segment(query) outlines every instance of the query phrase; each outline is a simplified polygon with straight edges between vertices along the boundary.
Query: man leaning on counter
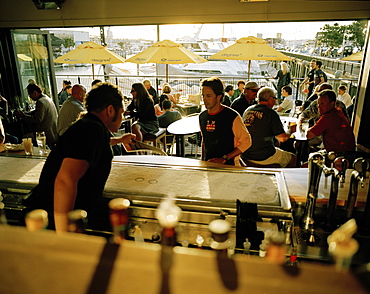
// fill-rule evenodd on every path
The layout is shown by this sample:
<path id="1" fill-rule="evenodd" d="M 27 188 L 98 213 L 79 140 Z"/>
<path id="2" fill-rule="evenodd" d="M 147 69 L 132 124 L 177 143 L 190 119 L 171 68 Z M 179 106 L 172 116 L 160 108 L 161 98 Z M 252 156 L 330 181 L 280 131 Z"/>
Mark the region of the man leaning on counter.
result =
<path id="1" fill-rule="evenodd" d="M 40 176 L 39 183 L 30 193 L 24 204 L 31 210 L 39 208 L 47 211 L 49 215 L 49 228 L 61 232 L 68 231 L 68 222 L 67 213 L 75 209 L 83 209 L 90 215 L 94 210 L 98 200 L 102 195 L 106 181 L 110 172 L 113 155 L 111 146 L 120 143 L 128 144 L 135 138 L 135 134 L 126 134 L 119 137 L 112 138 L 111 132 L 117 132 L 122 122 L 123 106 L 123 96 L 116 86 L 109 83 L 102 83 L 92 89 L 85 98 L 85 106 L 87 114 L 68 128 L 59 139 L 46 161 Z"/>

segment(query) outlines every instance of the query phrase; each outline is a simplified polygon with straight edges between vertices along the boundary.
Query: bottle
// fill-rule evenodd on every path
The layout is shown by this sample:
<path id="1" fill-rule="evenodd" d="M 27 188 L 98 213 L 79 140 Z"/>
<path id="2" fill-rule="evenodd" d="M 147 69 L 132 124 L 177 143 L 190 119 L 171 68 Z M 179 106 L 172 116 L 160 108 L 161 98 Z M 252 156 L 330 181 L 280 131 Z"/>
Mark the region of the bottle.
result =
<path id="1" fill-rule="evenodd" d="M 250 243 L 248 238 L 246 238 L 244 243 L 243 244 L 243 253 L 244 255 L 248 255 L 248 256 L 250 255 L 250 251 L 251 243 Z"/>
<path id="2" fill-rule="evenodd" d="M 144 240 L 142 232 L 139 226 L 137 225 L 135 225 L 135 227 L 134 238 L 135 242 L 144 242 Z"/>
<path id="3" fill-rule="evenodd" d="M 259 256 L 263 258 L 266 257 L 267 244 L 265 240 L 262 240 L 262 241 L 259 247 L 260 248 L 259 251 Z"/>
<path id="4" fill-rule="evenodd" d="M 290 257 L 286 259 L 285 264 L 285 266 L 297 267 L 299 266 L 299 262 L 297 260 L 297 249 L 296 247 L 292 247 L 290 255 Z"/>

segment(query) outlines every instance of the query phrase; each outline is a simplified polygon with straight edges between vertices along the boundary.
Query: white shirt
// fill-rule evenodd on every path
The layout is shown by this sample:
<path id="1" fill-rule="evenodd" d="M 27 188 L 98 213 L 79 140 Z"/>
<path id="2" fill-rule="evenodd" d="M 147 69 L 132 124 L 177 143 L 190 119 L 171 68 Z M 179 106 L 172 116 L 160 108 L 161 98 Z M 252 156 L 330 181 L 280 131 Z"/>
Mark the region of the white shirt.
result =
<path id="1" fill-rule="evenodd" d="M 292 95 L 291 95 L 284 97 L 284 98 L 283 102 L 278 106 L 281 107 L 282 107 L 281 113 L 284 113 L 289 110 L 293 108 L 293 103 L 294 103 Z"/>
<path id="2" fill-rule="evenodd" d="M 352 104 L 352 100 L 350 95 L 347 93 L 342 94 L 344 95 L 338 95 L 337 99 L 344 103 L 346 107 L 350 106 Z"/>

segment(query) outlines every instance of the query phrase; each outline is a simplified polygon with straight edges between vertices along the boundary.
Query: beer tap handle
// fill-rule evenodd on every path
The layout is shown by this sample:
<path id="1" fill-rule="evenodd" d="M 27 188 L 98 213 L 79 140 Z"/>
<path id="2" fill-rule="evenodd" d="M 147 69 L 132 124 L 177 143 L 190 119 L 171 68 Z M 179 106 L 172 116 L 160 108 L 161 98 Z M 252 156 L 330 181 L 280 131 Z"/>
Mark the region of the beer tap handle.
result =
<path id="1" fill-rule="evenodd" d="M 337 158 L 336 158 L 333 164 L 335 169 L 337 169 L 339 172 L 340 184 L 340 188 L 344 188 L 345 178 L 346 171 L 349 166 L 349 161 L 343 157 L 339 157 Z"/>
<path id="2" fill-rule="evenodd" d="M 362 158 L 358 158 L 355 160 L 353 165 L 355 170 L 357 170 L 359 173 L 359 177 L 358 179 L 360 183 L 361 188 L 364 189 L 365 187 L 366 170 L 368 169 L 368 163 L 365 159 L 361 157 Z"/>
<path id="3" fill-rule="evenodd" d="M 330 151 L 327 156 L 327 157 L 330 162 L 330 168 L 333 168 L 334 166 L 334 162 L 336 158 L 336 156 L 335 152 L 331 151 Z"/>

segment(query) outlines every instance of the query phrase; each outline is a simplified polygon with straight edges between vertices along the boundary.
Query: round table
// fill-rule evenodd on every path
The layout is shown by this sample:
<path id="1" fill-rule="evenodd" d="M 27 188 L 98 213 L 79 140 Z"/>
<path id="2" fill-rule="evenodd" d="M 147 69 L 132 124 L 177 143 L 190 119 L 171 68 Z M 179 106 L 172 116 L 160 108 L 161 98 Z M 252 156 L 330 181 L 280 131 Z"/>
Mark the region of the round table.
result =
<path id="1" fill-rule="evenodd" d="M 193 134 L 196 133 L 200 132 L 199 118 L 199 114 L 195 114 L 183 118 L 170 124 L 167 129 L 168 132 L 175 135 L 176 137 L 176 156 L 184 157 L 185 155 L 185 135 Z"/>

